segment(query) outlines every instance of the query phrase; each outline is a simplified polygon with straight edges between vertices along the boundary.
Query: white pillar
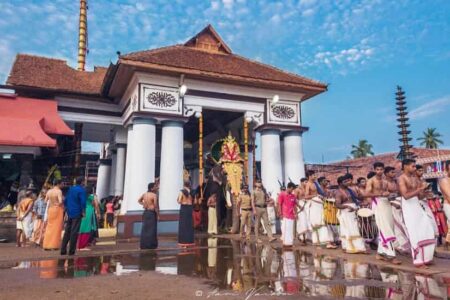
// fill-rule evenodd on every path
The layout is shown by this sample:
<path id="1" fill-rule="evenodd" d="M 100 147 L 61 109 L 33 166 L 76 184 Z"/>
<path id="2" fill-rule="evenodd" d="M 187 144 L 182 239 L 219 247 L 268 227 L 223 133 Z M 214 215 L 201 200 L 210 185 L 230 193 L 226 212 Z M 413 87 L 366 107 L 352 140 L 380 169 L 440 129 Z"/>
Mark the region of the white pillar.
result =
<path id="1" fill-rule="evenodd" d="M 99 201 L 100 200 L 108 196 L 109 196 L 109 186 L 110 178 L 111 164 L 111 160 L 109 159 L 100 159 L 100 160 L 97 177 L 96 189 L 96 193 L 98 197 Z"/>
<path id="2" fill-rule="evenodd" d="M 117 149 L 116 158 L 115 182 L 114 191 L 114 195 L 118 196 L 123 195 L 124 187 L 125 164 L 125 157 L 126 153 L 125 144 L 118 144 L 116 145 Z"/>
<path id="3" fill-rule="evenodd" d="M 127 189 L 127 197 L 123 201 L 123 208 L 122 213 L 126 213 L 134 211 L 142 211 L 142 207 L 137 201 L 142 194 L 147 191 L 148 182 L 154 182 L 155 176 L 156 141 L 156 127 L 154 119 L 136 118 L 133 122 L 132 137 L 127 143 L 130 153 L 129 171 L 126 175 Z"/>
<path id="4" fill-rule="evenodd" d="M 127 131 L 127 147 L 126 152 L 125 173 L 124 184 L 123 203 L 125 203 L 125 199 L 129 200 L 130 184 L 130 175 L 132 164 L 132 160 L 134 156 L 132 153 L 132 149 L 130 145 L 134 144 L 133 143 L 132 138 L 133 140 L 133 126 L 132 124 L 128 126 Z M 121 208 L 121 214 L 125 214 L 127 210 L 127 205 L 122 203 Z"/>
<path id="5" fill-rule="evenodd" d="M 282 166 L 281 162 L 280 139 L 280 133 L 278 130 L 270 129 L 266 129 L 261 132 L 261 175 L 263 184 L 268 192 L 276 199 L 280 189 L 279 183 L 282 179 Z"/>
<path id="6" fill-rule="evenodd" d="M 184 123 L 177 121 L 164 121 L 162 125 L 161 156 L 160 175 L 160 191 L 159 189 L 160 200 L 159 205 L 161 210 L 178 210 L 179 206 L 177 202 L 177 196 L 183 185 L 183 127 Z"/>
<path id="7" fill-rule="evenodd" d="M 281 136 L 280 140 L 280 144 L 281 162 L 281 166 L 282 170 L 281 175 L 282 173 L 282 178 L 280 181 L 285 184 L 286 187 L 288 180 L 288 179 L 285 175 L 285 147 L 284 140 Z"/>
<path id="8" fill-rule="evenodd" d="M 110 179 L 109 186 L 109 192 L 108 190 L 109 195 L 110 195 L 114 196 L 115 186 L 116 167 L 117 157 L 116 153 L 113 151 L 111 154 L 111 167 L 110 176 L 109 181 Z"/>
<path id="9" fill-rule="evenodd" d="M 302 136 L 301 132 L 295 131 L 290 131 L 285 133 L 284 138 L 284 159 L 285 179 L 287 183 L 290 178 L 294 183 L 299 184 L 301 178 L 305 177 L 305 170 L 303 154 L 302 141 Z"/>

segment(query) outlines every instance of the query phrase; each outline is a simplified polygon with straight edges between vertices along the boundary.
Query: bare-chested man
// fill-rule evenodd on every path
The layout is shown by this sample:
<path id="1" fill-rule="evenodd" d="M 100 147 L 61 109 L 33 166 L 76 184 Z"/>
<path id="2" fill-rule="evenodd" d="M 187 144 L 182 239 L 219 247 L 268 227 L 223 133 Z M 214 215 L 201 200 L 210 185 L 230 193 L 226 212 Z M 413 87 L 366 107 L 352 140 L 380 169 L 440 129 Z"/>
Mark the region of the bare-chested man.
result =
<path id="1" fill-rule="evenodd" d="M 387 184 L 387 188 L 390 194 L 388 198 L 391 202 L 392 208 L 392 212 L 394 220 L 394 232 L 397 238 L 394 244 L 396 251 L 400 252 L 405 254 L 410 252 L 410 245 L 408 236 L 402 213 L 401 206 L 401 198 L 399 193 L 398 184 L 396 178 L 396 173 L 395 168 L 388 166 L 384 171 Z"/>
<path id="2" fill-rule="evenodd" d="M 309 209 L 307 213 L 309 216 L 309 230 L 311 231 L 313 244 L 321 246 L 325 245 L 329 249 L 336 249 L 337 247 L 332 243 L 333 239 L 332 233 L 329 229 L 324 222 L 323 213 L 323 200 L 326 196 L 325 193 L 320 186 L 317 181 L 317 176 L 314 170 L 308 170 L 306 174 L 308 180 L 305 186 L 305 194 L 304 198 L 309 202 Z"/>
<path id="3" fill-rule="evenodd" d="M 417 177 L 415 161 L 411 159 L 406 159 L 402 162 L 403 174 L 398 178 L 400 196 L 402 196 L 402 210 L 405 223 L 410 241 L 414 266 L 421 267 L 431 263 L 433 259 L 436 242 L 433 227 L 431 220 L 419 203 L 419 199 L 425 197 L 425 192 L 428 187 L 423 185 L 420 179 Z"/>
<path id="4" fill-rule="evenodd" d="M 159 218 L 159 212 L 158 197 L 154 191 L 155 185 L 154 183 L 149 183 L 147 192 L 142 195 L 138 200 L 138 203 L 142 205 L 144 209 L 142 225 L 141 233 L 140 248 L 143 249 L 154 249 L 158 247 L 157 232 L 157 222 Z"/>
<path id="5" fill-rule="evenodd" d="M 308 229 L 308 223 L 306 209 L 307 211 L 307 203 L 305 199 L 305 190 L 307 182 L 307 178 L 301 178 L 300 183 L 295 192 L 297 200 L 297 217 L 296 230 L 297 236 L 299 240 L 302 244 L 306 244 L 306 236 Z"/>
<path id="6" fill-rule="evenodd" d="M 367 179 L 363 177 L 359 177 L 357 180 L 357 184 L 356 185 L 359 189 L 364 190 L 366 189 Z"/>
<path id="7" fill-rule="evenodd" d="M 338 215 L 340 227 L 340 232 L 342 249 L 347 253 L 367 253 L 364 243 L 364 241 L 360 234 L 356 215 L 357 205 L 353 199 L 350 190 L 350 186 L 352 179 L 348 176 L 341 176 L 337 179 L 339 187 L 335 194 L 336 206 L 340 211 Z"/>
<path id="8" fill-rule="evenodd" d="M 428 188 L 428 191 L 423 194 L 419 199 L 421 204 L 423 208 L 426 212 L 427 214 L 433 221 L 432 223 L 434 231 L 436 237 L 439 236 L 439 231 L 437 223 L 433 213 L 429 205 L 428 204 L 427 198 L 429 197 L 433 198 L 433 194 L 431 188 Z M 422 165 L 418 164 L 416 164 L 416 171 L 415 173 L 421 183 L 421 186 L 425 187 L 429 187 L 429 183 L 427 183 L 423 177 L 424 171 L 424 169 Z"/>
<path id="9" fill-rule="evenodd" d="M 365 196 L 372 198 L 372 210 L 374 211 L 376 223 L 379 231 L 378 246 L 376 258 L 379 260 L 389 261 L 395 264 L 400 264 L 401 262 L 396 259 L 396 255 L 394 245 L 396 239 L 394 231 L 394 222 L 391 205 L 388 198 L 390 194 L 388 190 L 388 184 L 383 176 L 384 172 L 384 164 L 380 162 L 376 162 L 373 166 L 375 174 L 373 177 L 368 180 L 366 190 Z"/>
<path id="10" fill-rule="evenodd" d="M 445 215 L 447 219 L 447 223 L 449 228 L 450 226 L 450 163 L 448 163 L 445 168 L 447 175 L 443 178 L 439 180 L 439 187 L 444 199 L 444 203 L 443 206 Z M 450 244 L 450 230 L 448 230 L 446 238 L 446 245 Z"/>
<path id="11" fill-rule="evenodd" d="M 178 245 L 184 248 L 195 245 L 194 240 L 193 210 L 193 200 L 194 196 L 191 189 L 191 185 L 189 180 L 185 180 L 183 189 L 180 192 L 178 196 L 177 201 L 180 205 L 179 217 L 178 238 Z"/>

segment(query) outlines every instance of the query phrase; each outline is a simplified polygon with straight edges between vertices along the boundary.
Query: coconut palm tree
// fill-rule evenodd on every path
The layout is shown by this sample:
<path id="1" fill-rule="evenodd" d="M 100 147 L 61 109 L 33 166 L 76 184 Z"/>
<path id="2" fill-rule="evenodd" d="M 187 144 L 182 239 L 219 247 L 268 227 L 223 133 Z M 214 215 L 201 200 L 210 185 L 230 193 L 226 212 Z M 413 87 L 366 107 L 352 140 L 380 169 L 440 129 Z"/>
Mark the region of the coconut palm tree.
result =
<path id="1" fill-rule="evenodd" d="M 427 128 L 427 130 L 423 132 L 423 136 L 416 139 L 420 141 L 421 141 L 420 145 L 424 146 L 429 149 L 437 149 L 439 145 L 443 145 L 443 141 L 439 138 L 443 136 L 440 133 L 436 132 L 436 128 Z"/>
<path id="2" fill-rule="evenodd" d="M 359 140 L 358 144 L 356 145 L 352 145 L 352 149 L 351 153 L 353 157 L 354 158 L 358 158 L 370 156 L 374 154 L 372 150 L 373 145 L 369 144 L 367 140 Z"/>

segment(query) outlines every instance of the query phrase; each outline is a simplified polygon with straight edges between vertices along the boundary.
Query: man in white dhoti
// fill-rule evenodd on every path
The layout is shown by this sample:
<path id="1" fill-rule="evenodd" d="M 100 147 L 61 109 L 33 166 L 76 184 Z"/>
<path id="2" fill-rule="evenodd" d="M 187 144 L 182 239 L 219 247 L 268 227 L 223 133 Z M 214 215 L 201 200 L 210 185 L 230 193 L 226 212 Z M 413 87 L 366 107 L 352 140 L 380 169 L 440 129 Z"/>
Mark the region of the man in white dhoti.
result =
<path id="1" fill-rule="evenodd" d="M 312 241 L 313 245 L 321 246 L 326 245 L 326 249 L 335 249 L 338 247 L 332 243 L 333 239 L 332 233 L 326 225 L 324 221 L 323 208 L 323 200 L 326 195 L 324 193 L 321 189 L 319 184 L 316 182 L 317 176 L 313 170 L 308 170 L 306 175 L 308 180 L 305 187 L 305 199 L 309 202 L 308 219 L 310 223 L 308 225 L 312 235 Z"/>
<path id="2" fill-rule="evenodd" d="M 404 221 L 401 206 L 401 198 L 399 194 L 397 181 L 396 180 L 396 175 L 395 168 L 388 166 L 384 171 L 387 184 L 387 188 L 390 194 L 389 199 L 391 201 L 392 211 L 394 223 L 394 232 L 396 237 L 396 241 L 394 242 L 394 246 L 397 251 L 405 254 L 410 252 L 410 245 L 405 224 Z"/>
<path id="3" fill-rule="evenodd" d="M 305 190 L 307 179 L 302 177 L 300 184 L 297 188 L 295 193 L 297 198 L 296 223 L 296 231 L 297 237 L 302 244 L 306 245 L 306 237 L 308 229 L 307 210 L 306 201 L 304 198 L 305 194 Z"/>
<path id="4" fill-rule="evenodd" d="M 439 231 L 437 223 L 433 213 L 428 203 L 428 200 L 426 196 L 423 196 L 423 198 L 419 198 L 420 203 L 422 207 L 426 212 L 429 217 L 433 220 L 432 224 L 435 235 L 437 238 L 439 235 Z M 416 171 L 415 173 L 418 178 L 423 186 L 427 186 L 429 185 L 423 178 L 423 176 L 424 170 L 422 165 L 416 164 Z"/>
<path id="5" fill-rule="evenodd" d="M 365 195 L 367 197 L 372 198 L 372 206 L 375 216 L 375 220 L 379 231 L 378 240 L 378 246 L 376 258 L 379 260 L 389 261 L 395 264 L 401 264 L 401 262 L 396 259 L 396 254 L 394 246 L 396 239 L 394 231 L 394 222 L 391 205 L 388 199 L 390 194 L 387 188 L 387 181 L 383 178 L 384 170 L 384 164 L 380 162 L 376 162 L 373 167 L 376 174 L 368 180 Z"/>
<path id="6" fill-rule="evenodd" d="M 430 218 L 420 205 L 419 198 L 425 198 L 425 192 L 428 187 L 423 185 L 415 173 L 416 170 L 415 161 L 411 159 L 406 159 L 402 162 L 403 174 L 398 178 L 399 186 L 399 190 L 402 197 L 402 207 L 404 219 L 411 245 L 411 249 L 414 265 L 418 267 L 423 267 L 427 268 L 426 265 L 432 263 L 433 258 L 436 245 L 436 241 L 432 224 Z"/>
<path id="7" fill-rule="evenodd" d="M 287 189 L 285 193 L 280 193 L 278 200 L 279 210 L 280 208 L 279 214 L 282 219 L 282 234 L 283 238 L 282 242 L 284 247 L 292 247 L 294 242 L 294 231 L 295 209 L 297 201 L 295 195 L 293 192 L 296 187 L 294 183 L 290 182 L 287 186 Z"/>
<path id="8" fill-rule="evenodd" d="M 340 176 L 337 181 L 338 181 L 339 188 L 335 195 L 336 202 L 336 206 L 339 210 L 338 213 L 338 217 L 340 225 L 340 233 L 342 248 L 346 253 L 367 253 L 363 239 L 360 234 L 358 224 L 356 212 L 357 208 L 357 200 L 353 198 L 349 190 L 349 186 L 352 180 L 347 176 Z"/>
<path id="9" fill-rule="evenodd" d="M 448 164 L 447 164 L 445 169 L 447 173 L 447 176 L 439 180 L 439 187 L 441 191 L 444 198 L 444 202 L 443 207 L 444 211 L 447 221 L 447 227 L 450 228 L 450 163 Z M 450 243 L 450 230 L 448 230 L 447 235 L 445 240 L 447 245 Z"/>

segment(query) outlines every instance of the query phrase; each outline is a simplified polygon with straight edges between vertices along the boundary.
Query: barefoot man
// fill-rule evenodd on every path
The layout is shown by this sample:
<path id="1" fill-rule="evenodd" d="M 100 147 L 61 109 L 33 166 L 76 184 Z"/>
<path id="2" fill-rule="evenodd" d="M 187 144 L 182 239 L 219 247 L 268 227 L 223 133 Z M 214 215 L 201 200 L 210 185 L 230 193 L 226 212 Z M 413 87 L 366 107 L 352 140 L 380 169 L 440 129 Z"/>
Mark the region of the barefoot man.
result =
<path id="1" fill-rule="evenodd" d="M 436 241 L 432 224 L 430 219 L 419 203 L 419 199 L 424 197 L 427 186 L 423 185 L 420 180 L 416 175 L 416 168 L 415 161 L 411 159 L 405 159 L 402 163 L 403 174 L 398 178 L 400 195 L 402 196 L 402 207 L 404 219 L 410 241 L 413 260 L 414 265 L 417 267 L 426 267 L 426 265 L 432 263 L 433 258 L 436 245 Z"/>
<path id="2" fill-rule="evenodd" d="M 308 224 L 306 210 L 306 203 L 307 203 L 304 199 L 307 180 L 306 178 L 301 178 L 300 184 L 297 188 L 295 192 L 297 200 L 297 218 L 296 229 L 297 237 L 302 244 L 306 246 L 306 236 L 308 229 Z"/>
<path id="3" fill-rule="evenodd" d="M 421 198 L 419 198 L 420 203 L 422 207 L 426 212 L 427 214 L 433 221 L 432 223 L 435 235 L 437 238 L 439 235 L 439 231 L 438 226 L 433 213 L 429 205 L 428 204 L 427 196 L 429 196 L 429 193 L 424 193 Z M 423 179 L 424 170 L 423 166 L 419 164 L 416 164 L 416 171 L 415 173 L 418 178 L 423 186 L 427 187 L 428 183 Z"/>
<path id="4" fill-rule="evenodd" d="M 379 230 L 378 243 L 378 248 L 376 258 L 379 260 L 389 261 L 395 264 L 400 264 L 401 262 L 396 259 L 396 255 L 394 247 L 394 243 L 396 239 L 394 232 L 394 222 L 391 205 L 388 199 L 389 193 L 387 186 L 387 181 L 383 178 L 384 168 L 384 164 L 380 162 L 376 162 L 373 166 L 374 168 L 375 176 L 374 176 L 368 180 L 366 190 L 366 197 L 372 198 L 372 208 L 374 212 L 377 226 Z"/>
<path id="5" fill-rule="evenodd" d="M 449 226 L 450 228 L 450 164 L 449 162 L 446 166 L 445 171 L 446 169 L 447 176 L 443 178 L 439 181 L 439 187 L 442 193 L 444 198 L 444 202 L 443 206 L 445 215 L 447 219 L 448 228 Z M 450 244 L 450 230 L 448 230 L 447 235 L 445 240 L 447 245 Z"/>
<path id="6" fill-rule="evenodd" d="M 411 247 L 410 246 L 409 239 L 407 235 L 407 232 L 403 217 L 401 206 L 401 198 L 399 194 L 398 186 L 396 176 L 395 168 L 387 166 L 384 171 L 387 184 L 387 188 L 390 194 L 388 199 L 391 201 L 392 211 L 394 222 L 394 231 L 396 238 L 394 245 L 396 250 L 401 253 L 409 253 Z"/>
<path id="7" fill-rule="evenodd" d="M 342 249 L 347 253 L 367 253 L 364 243 L 364 241 L 360 234 L 356 214 L 357 206 L 356 202 L 351 195 L 350 190 L 351 179 L 347 176 L 340 176 L 337 180 L 339 188 L 335 195 L 336 207 L 339 209 L 338 216 L 340 227 L 340 234 L 342 245 Z"/>
<path id="8" fill-rule="evenodd" d="M 323 200 L 326 195 L 317 182 L 317 176 L 314 170 L 308 170 L 306 174 L 308 180 L 305 187 L 305 200 L 309 201 L 309 222 L 310 220 L 309 229 L 312 234 L 312 239 L 313 245 L 321 246 L 326 245 L 326 248 L 331 249 L 335 249 L 338 247 L 332 244 L 333 239 L 332 234 L 329 229 L 326 225 L 324 221 L 323 214 Z"/>

